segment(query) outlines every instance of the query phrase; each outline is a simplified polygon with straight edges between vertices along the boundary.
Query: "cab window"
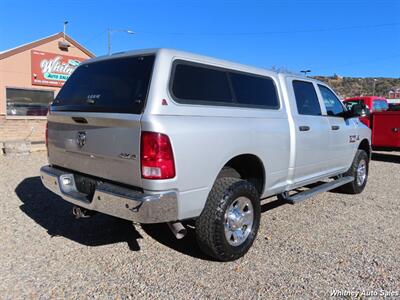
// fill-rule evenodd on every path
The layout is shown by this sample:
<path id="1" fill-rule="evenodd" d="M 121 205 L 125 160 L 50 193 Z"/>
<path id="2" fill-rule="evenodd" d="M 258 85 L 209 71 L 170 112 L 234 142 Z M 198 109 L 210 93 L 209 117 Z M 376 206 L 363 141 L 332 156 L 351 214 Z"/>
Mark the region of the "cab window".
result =
<path id="1" fill-rule="evenodd" d="M 341 102 L 330 89 L 322 85 L 318 85 L 320 91 L 326 108 L 327 114 L 329 116 L 339 117 L 343 117 L 344 116 L 344 112 L 345 110 Z"/>
<path id="2" fill-rule="evenodd" d="M 373 110 L 376 111 L 384 111 L 388 110 L 389 107 L 388 106 L 387 102 L 384 100 L 378 99 L 373 101 Z"/>
<path id="3" fill-rule="evenodd" d="M 343 103 L 347 109 L 347 110 L 351 110 L 352 107 L 357 104 L 364 104 L 364 101 L 362 100 L 350 100 L 352 101 L 347 101 L 343 102 Z"/>

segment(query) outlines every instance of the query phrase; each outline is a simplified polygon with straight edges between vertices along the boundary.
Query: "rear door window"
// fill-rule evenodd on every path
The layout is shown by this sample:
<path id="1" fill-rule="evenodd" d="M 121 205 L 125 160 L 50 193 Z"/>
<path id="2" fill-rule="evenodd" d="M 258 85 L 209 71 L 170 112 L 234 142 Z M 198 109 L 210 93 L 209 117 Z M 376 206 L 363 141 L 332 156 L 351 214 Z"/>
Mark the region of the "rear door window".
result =
<path id="1" fill-rule="evenodd" d="M 154 54 L 145 56 L 135 56 L 109 59 L 91 63 L 83 64 L 76 69 L 61 89 L 51 107 L 51 110 L 60 111 L 108 112 L 119 113 L 127 113 L 140 114 L 144 107 L 150 83 L 155 58 Z"/>
<path id="2" fill-rule="evenodd" d="M 296 100 L 297 110 L 300 115 L 305 115 L 318 116 L 322 115 L 320 104 L 314 86 L 311 82 L 302 81 L 298 80 L 293 80 L 293 87 Z"/>

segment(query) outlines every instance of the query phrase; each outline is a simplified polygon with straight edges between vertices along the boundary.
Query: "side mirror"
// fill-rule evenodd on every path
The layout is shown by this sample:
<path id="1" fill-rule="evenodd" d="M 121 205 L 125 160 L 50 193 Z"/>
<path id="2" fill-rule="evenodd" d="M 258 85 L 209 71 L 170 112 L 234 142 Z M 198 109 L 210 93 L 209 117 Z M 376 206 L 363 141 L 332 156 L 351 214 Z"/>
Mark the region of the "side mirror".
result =
<path id="1" fill-rule="evenodd" d="M 370 111 L 366 105 L 362 104 L 354 104 L 348 112 L 347 110 L 345 117 L 346 119 L 350 118 L 359 117 L 367 117 L 370 115 Z"/>

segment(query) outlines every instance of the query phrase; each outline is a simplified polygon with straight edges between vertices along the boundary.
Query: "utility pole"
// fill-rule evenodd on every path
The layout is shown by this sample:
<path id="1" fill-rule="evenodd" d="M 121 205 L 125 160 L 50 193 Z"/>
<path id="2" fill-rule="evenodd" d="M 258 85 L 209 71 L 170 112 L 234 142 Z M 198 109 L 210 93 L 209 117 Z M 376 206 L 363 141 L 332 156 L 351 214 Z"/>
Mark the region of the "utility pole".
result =
<path id="1" fill-rule="evenodd" d="M 375 96 L 375 91 L 376 83 L 377 79 L 373 79 L 373 96 Z"/>
<path id="2" fill-rule="evenodd" d="M 112 44 L 111 37 L 112 33 L 117 32 L 124 32 L 130 34 L 134 34 L 134 32 L 130 30 L 126 29 L 112 29 L 108 28 L 107 30 L 108 40 L 108 55 L 111 55 L 112 53 Z"/>
<path id="3" fill-rule="evenodd" d="M 107 29 L 108 41 L 108 55 L 111 55 L 111 32 L 110 28 Z"/>

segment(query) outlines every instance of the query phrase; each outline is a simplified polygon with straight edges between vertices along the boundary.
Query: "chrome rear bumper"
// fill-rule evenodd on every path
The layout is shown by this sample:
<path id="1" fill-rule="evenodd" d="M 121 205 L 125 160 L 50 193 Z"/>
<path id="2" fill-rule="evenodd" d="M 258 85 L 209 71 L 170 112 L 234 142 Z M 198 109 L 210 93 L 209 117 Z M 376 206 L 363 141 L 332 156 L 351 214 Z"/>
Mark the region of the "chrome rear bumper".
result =
<path id="1" fill-rule="evenodd" d="M 176 221 L 178 216 L 177 199 L 177 192 L 173 191 L 169 191 L 153 193 L 144 193 L 116 185 L 104 182 L 98 182 L 92 199 L 88 199 L 86 194 L 79 192 L 76 187 L 74 174 L 60 169 L 49 166 L 45 166 L 40 169 L 42 183 L 47 188 L 61 197 L 65 200 L 78 206 L 88 209 L 139 223 L 161 223 L 165 222 Z"/>

